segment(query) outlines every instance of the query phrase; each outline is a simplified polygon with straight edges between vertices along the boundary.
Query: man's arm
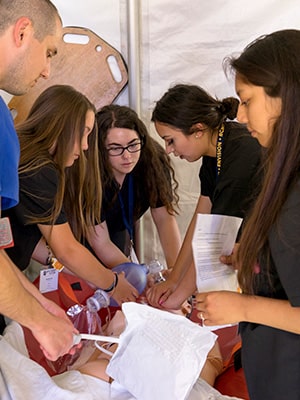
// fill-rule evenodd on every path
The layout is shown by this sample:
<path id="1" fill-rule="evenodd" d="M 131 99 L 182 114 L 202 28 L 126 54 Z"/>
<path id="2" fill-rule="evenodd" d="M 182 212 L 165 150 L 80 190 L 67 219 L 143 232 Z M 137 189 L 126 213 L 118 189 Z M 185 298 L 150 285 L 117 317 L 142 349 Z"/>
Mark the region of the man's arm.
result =
<path id="1" fill-rule="evenodd" d="M 4 250 L 0 250 L 0 312 L 13 320 L 30 329 L 35 337 L 38 341 L 46 357 L 53 361 L 63 354 L 68 353 L 73 344 L 73 334 L 76 330 L 68 319 L 63 317 L 63 313 L 59 314 L 56 310 L 60 310 L 56 305 L 51 306 L 51 302 L 42 296 L 34 285 L 30 283 L 27 279 L 17 268 L 8 257 Z"/>

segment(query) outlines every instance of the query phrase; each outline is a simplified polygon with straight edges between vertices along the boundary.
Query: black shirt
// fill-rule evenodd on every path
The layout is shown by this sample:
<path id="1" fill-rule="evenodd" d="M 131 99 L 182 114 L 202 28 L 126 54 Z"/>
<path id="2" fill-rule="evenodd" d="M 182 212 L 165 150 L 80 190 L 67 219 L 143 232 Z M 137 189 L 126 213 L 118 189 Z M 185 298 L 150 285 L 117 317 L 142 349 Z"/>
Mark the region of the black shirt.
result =
<path id="1" fill-rule="evenodd" d="M 250 398 L 256 400 L 264 400 L 268 399 L 277 400 L 300 400 L 300 335 L 263 325 L 243 322 L 240 326 L 242 341 L 242 361 L 247 381 Z M 265 249 L 259 258 L 260 270 L 255 279 L 256 285 L 255 294 L 266 297 L 288 300 L 293 307 L 300 307 L 300 183 L 300 179 L 288 197 L 275 224 L 269 234 L 269 250 Z M 266 258 L 270 251 L 270 272 L 271 282 L 266 277 Z"/>
<path id="2" fill-rule="evenodd" d="M 133 225 L 150 207 L 148 188 L 143 183 L 143 178 L 131 173 L 126 175 L 122 186 L 120 190 L 116 187 L 113 189 L 104 188 L 102 207 L 101 221 L 106 222 L 111 241 L 116 245 L 127 255 L 129 255 L 128 248 L 129 234 L 124 221 L 119 196 L 121 196 L 124 207 L 125 219 L 130 223 L 129 210 L 129 177 L 131 174 L 133 195 Z M 161 207 L 164 205 L 159 198 L 156 203 L 155 208 Z"/>
<path id="3" fill-rule="evenodd" d="M 57 191 L 59 175 L 54 166 L 50 165 L 43 167 L 35 172 L 26 173 L 19 175 L 20 189 L 19 196 L 20 200 L 18 205 L 8 210 L 3 213 L 10 218 L 11 225 L 14 241 L 14 247 L 7 249 L 8 255 L 19 268 L 23 270 L 28 266 L 33 252 L 42 235 L 36 223 L 31 222 L 30 217 L 48 216 L 51 215 L 55 198 Z M 54 224 L 61 224 L 67 222 L 67 218 L 63 209 Z"/>
<path id="4" fill-rule="evenodd" d="M 251 136 L 245 126 L 234 122 L 226 122 L 223 139 L 220 174 L 217 176 L 217 158 L 205 156 L 203 158 L 199 176 L 201 183 L 201 194 L 210 198 L 212 205 L 211 214 L 217 214 L 233 216 L 244 218 L 245 214 L 254 198 L 254 193 L 260 179 L 259 174 L 259 169 L 261 157 L 261 148 L 257 140 Z"/>

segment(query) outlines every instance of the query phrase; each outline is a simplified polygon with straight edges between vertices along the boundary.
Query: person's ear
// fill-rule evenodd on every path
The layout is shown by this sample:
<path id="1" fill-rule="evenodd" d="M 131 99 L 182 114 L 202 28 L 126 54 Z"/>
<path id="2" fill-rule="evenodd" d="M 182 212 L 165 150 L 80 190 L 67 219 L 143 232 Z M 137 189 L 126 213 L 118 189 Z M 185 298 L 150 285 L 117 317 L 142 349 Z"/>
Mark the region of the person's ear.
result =
<path id="1" fill-rule="evenodd" d="M 197 138 L 197 139 L 203 136 L 205 129 L 206 131 L 206 127 L 205 125 L 201 123 L 198 123 L 193 126 L 193 130 L 195 134 L 195 138 Z"/>
<path id="2" fill-rule="evenodd" d="M 32 24 L 29 18 L 25 17 L 22 17 L 17 20 L 15 24 L 13 33 L 14 35 L 14 40 L 17 47 L 21 47 L 23 44 L 27 34 L 32 27 Z"/>

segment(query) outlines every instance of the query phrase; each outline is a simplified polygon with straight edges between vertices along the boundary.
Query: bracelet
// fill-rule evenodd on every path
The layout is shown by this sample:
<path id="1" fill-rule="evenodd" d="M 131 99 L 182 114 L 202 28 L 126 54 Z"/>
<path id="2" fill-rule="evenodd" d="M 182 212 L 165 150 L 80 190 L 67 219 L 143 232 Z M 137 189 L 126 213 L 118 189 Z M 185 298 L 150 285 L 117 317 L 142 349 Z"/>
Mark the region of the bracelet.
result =
<path id="1" fill-rule="evenodd" d="M 50 248 L 50 247 L 46 241 L 45 240 L 46 249 L 47 247 L 48 255 L 46 261 L 46 265 L 51 266 L 52 264 L 51 260 L 53 256 L 52 252 Z"/>
<path id="2" fill-rule="evenodd" d="M 114 273 L 114 280 L 111 286 L 106 289 L 101 289 L 105 292 L 108 293 L 114 290 L 116 287 L 118 283 L 118 274 L 116 273 Z"/>
<path id="3" fill-rule="evenodd" d="M 53 268 L 59 271 L 60 272 L 64 269 L 64 265 L 62 264 L 54 257 L 50 247 L 46 241 L 46 245 L 48 252 L 48 256 L 46 262 L 46 266 L 47 264 L 49 268 Z"/>

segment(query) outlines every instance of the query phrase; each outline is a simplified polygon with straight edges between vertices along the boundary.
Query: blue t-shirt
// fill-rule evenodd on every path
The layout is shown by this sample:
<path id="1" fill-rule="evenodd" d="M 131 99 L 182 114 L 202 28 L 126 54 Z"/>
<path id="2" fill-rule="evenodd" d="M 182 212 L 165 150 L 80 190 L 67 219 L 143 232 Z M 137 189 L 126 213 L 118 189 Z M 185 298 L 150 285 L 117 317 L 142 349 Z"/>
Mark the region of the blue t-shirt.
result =
<path id="1" fill-rule="evenodd" d="M 20 148 L 17 134 L 15 130 L 12 116 L 6 104 L 0 96 L 0 185 L 1 209 L 5 210 L 14 206 L 18 203 L 19 197 L 18 168 L 20 153 Z"/>

